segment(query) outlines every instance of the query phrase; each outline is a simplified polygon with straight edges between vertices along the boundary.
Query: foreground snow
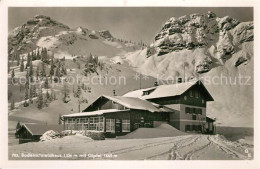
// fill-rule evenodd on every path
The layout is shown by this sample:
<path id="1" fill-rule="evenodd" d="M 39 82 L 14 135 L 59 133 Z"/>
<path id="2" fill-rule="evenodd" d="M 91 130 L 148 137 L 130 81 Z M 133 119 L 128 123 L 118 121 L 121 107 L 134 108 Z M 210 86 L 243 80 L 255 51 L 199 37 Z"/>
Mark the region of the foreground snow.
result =
<path id="1" fill-rule="evenodd" d="M 9 159 L 20 160 L 29 160 L 36 159 L 34 160 L 45 159 L 66 159 L 89 160 L 91 159 L 104 160 L 248 160 L 253 159 L 253 145 L 243 144 L 236 142 L 231 142 L 227 140 L 219 135 L 189 135 L 173 137 L 168 137 L 144 139 L 124 139 L 120 140 L 110 139 L 102 141 L 94 141 L 82 135 L 74 135 L 43 142 L 27 143 L 13 146 L 9 146 Z M 40 155 L 44 155 L 49 154 L 58 156 L 56 157 L 32 157 L 32 155 Z M 14 157 L 14 154 L 18 154 L 20 157 Z"/>

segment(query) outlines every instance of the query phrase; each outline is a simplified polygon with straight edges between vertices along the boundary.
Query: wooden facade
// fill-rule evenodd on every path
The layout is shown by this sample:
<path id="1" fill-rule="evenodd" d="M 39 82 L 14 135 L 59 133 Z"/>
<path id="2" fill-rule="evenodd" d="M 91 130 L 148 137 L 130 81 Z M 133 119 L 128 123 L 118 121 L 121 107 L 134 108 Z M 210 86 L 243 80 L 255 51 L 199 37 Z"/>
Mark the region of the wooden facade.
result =
<path id="1" fill-rule="evenodd" d="M 111 137 L 116 136 L 123 135 L 127 133 L 131 132 L 138 128 L 143 127 L 150 128 L 154 127 L 154 122 L 157 121 L 167 121 L 169 117 L 167 116 L 170 114 L 163 112 L 156 112 L 152 113 L 148 111 L 140 110 L 129 109 L 129 110 L 118 111 L 114 112 L 106 113 L 100 115 L 82 116 L 72 117 L 68 117 L 64 116 L 64 129 L 67 130 L 74 130 L 93 131 L 97 131 L 104 132 L 107 137 Z"/>
<path id="2" fill-rule="evenodd" d="M 203 84 L 201 82 L 194 85 L 180 95 L 174 96 L 149 99 L 148 100 L 155 103 L 173 108 L 173 112 L 168 113 L 170 114 L 169 124 L 182 131 L 189 132 L 191 132 L 212 133 L 213 128 L 207 126 L 213 126 L 214 121 L 206 121 L 206 105 L 207 101 L 213 101 L 213 99 L 208 92 Z"/>
<path id="3" fill-rule="evenodd" d="M 121 96 L 101 96 L 81 113 L 66 115 L 63 116 L 64 128 L 68 130 L 82 130 L 99 131 L 104 132 L 107 137 L 110 137 L 118 135 L 122 135 L 133 131 L 141 127 L 155 127 L 155 124 L 167 123 L 182 131 L 189 132 L 212 133 L 211 125 L 215 122 L 207 120 L 206 111 L 206 103 L 209 101 L 214 101 L 212 97 L 201 82 L 199 81 L 183 89 L 179 94 L 167 96 L 160 96 L 160 92 L 157 97 L 149 98 L 149 95 L 156 91 L 156 87 L 148 89 L 142 89 L 142 95 L 135 98 L 131 97 L 132 98 Z M 139 99 L 144 96 L 145 99 Z M 167 94 L 167 92 L 161 92 Z"/>
<path id="4" fill-rule="evenodd" d="M 27 124 L 23 124 L 19 129 L 18 128 L 15 134 L 19 140 L 19 144 L 24 143 L 31 142 L 35 142 L 39 141 L 41 136 L 47 131 L 52 130 L 57 132 L 61 132 L 63 130 L 63 126 L 61 125 L 53 125 L 41 124 L 29 123 L 25 123 Z"/>
<path id="5" fill-rule="evenodd" d="M 25 127 L 23 126 L 19 129 L 19 133 L 18 131 L 17 134 L 19 140 L 19 144 L 30 142 L 35 142 L 40 140 L 41 135 L 34 135 L 28 131 L 29 130 Z"/>

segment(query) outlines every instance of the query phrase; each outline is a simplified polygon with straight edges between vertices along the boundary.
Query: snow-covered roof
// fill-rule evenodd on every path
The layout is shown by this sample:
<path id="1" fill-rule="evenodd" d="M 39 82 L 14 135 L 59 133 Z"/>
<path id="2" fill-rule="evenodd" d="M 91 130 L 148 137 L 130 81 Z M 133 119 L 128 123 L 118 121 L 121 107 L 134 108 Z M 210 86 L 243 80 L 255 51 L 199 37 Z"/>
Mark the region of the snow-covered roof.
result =
<path id="1" fill-rule="evenodd" d="M 196 81 L 189 81 L 191 82 L 182 83 L 178 83 L 170 85 L 161 85 L 156 88 L 151 94 L 143 96 L 144 99 L 158 98 L 163 97 L 175 96 L 183 94 L 186 91 L 195 84 L 198 82 Z"/>
<path id="2" fill-rule="evenodd" d="M 118 96 L 104 96 L 103 94 L 103 98 L 104 97 L 115 102 L 124 106 L 130 109 L 146 110 L 152 112 L 165 112 L 165 111 L 154 106 L 151 102 L 144 100 L 143 100 L 139 98 L 132 97 Z"/>
<path id="3" fill-rule="evenodd" d="M 152 90 L 157 88 L 157 86 L 153 86 L 155 87 L 148 88 L 137 90 L 132 91 L 127 93 L 122 96 L 127 97 L 138 97 L 138 98 L 143 95 L 143 92 L 146 91 Z"/>
<path id="4" fill-rule="evenodd" d="M 41 135 L 45 133 L 46 131 L 51 130 L 55 131 L 60 132 L 63 130 L 63 126 L 61 125 L 53 125 L 41 124 L 25 123 L 27 124 L 23 124 L 22 126 L 17 132 L 21 131 L 21 130 L 23 127 L 27 129 L 32 135 Z"/>
<path id="5" fill-rule="evenodd" d="M 107 113 L 118 112 L 122 112 L 127 111 L 129 110 L 125 110 L 111 109 L 107 109 L 105 110 L 100 110 L 89 112 L 74 113 L 72 114 L 64 115 L 61 117 L 75 117 L 90 116 L 101 115 Z"/>
<path id="6" fill-rule="evenodd" d="M 201 81 L 197 80 L 195 80 L 191 81 L 182 83 L 178 83 L 169 85 L 161 85 L 154 87 L 155 89 L 152 88 L 142 89 L 130 92 L 125 94 L 124 96 L 131 97 L 136 97 L 142 99 L 149 99 L 160 98 L 164 97 L 177 96 L 182 94 L 190 88 L 199 82 L 201 84 L 204 86 Z M 150 93 L 151 94 L 145 95 L 143 95 L 144 90 L 145 91 L 149 91 L 150 90 L 155 90 Z M 208 100 L 213 100 L 213 99 L 208 92 L 210 99 Z"/>

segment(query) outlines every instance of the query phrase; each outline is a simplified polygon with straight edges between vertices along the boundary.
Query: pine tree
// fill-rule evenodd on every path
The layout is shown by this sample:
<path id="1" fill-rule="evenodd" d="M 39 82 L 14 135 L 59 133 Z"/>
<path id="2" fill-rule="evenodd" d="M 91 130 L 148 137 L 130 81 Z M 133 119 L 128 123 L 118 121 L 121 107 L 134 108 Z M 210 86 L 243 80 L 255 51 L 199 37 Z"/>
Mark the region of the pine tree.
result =
<path id="1" fill-rule="evenodd" d="M 50 88 L 49 87 L 48 77 L 45 78 L 44 87 L 46 89 Z"/>
<path id="2" fill-rule="evenodd" d="M 31 58 L 30 51 L 27 55 L 27 61 L 25 69 L 26 68 L 27 70 L 27 66 L 28 68 L 30 66 Z"/>
<path id="3" fill-rule="evenodd" d="M 30 67 L 29 72 L 29 76 L 32 76 L 33 74 L 33 68 L 32 61 L 30 61 Z"/>
<path id="4" fill-rule="evenodd" d="M 16 126 L 16 131 L 17 131 L 22 127 L 20 123 L 20 122 L 19 120 Z"/>
<path id="5" fill-rule="evenodd" d="M 29 84 L 30 86 L 29 81 L 29 73 L 27 69 L 26 78 L 25 88 L 29 89 Z"/>
<path id="6" fill-rule="evenodd" d="M 33 82 L 33 68 L 32 61 L 31 59 L 30 65 L 29 74 L 31 82 Z"/>
<path id="7" fill-rule="evenodd" d="M 40 92 L 38 94 L 37 103 L 37 107 L 38 109 L 42 109 L 43 107 L 43 100 L 42 89 L 40 89 Z"/>
<path id="8" fill-rule="evenodd" d="M 45 66 L 44 62 L 43 64 L 42 62 L 41 73 L 40 71 L 41 77 L 46 77 Z"/>
<path id="9" fill-rule="evenodd" d="M 39 48 L 37 48 L 36 57 L 37 59 L 35 60 L 40 60 L 41 58 L 39 51 Z"/>
<path id="10" fill-rule="evenodd" d="M 36 73 L 36 80 L 39 80 L 39 66 L 37 66 Z"/>
<path id="11" fill-rule="evenodd" d="M 47 97 L 45 97 L 44 102 L 44 106 L 48 107 L 48 101 Z"/>
<path id="12" fill-rule="evenodd" d="M 67 75 L 67 70 L 64 66 L 64 75 Z"/>
<path id="13" fill-rule="evenodd" d="M 24 70 L 24 61 L 23 56 L 21 61 L 20 68 L 20 72 L 23 72 Z"/>
<path id="14" fill-rule="evenodd" d="M 51 62 L 50 75 L 53 76 L 54 74 L 54 66 L 55 68 L 53 58 L 52 56 Z"/>
<path id="15" fill-rule="evenodd" d="M 14 69 L 12 70 L 11 79 L 11 83 L 12 85 L 15 81 L 15 77 L 14 79 L 15 75 Z"/>
<path id="16" fill-rule="evenodd" d="M 26 101 L 29 97 L 28 92 L 28 88 L 26 86 L 25 91 L 25 99 Z"/>
<path id="17" fill-rule="evenodd" d="M 77 89 L 74 94 L 74 97 L 80 98 L 80 97 L 82 93 L 80 85 L 78 85 Z"/>
<path id="18" fill-rule="evenodd" d="M 37 96 L 36 89 L 36 85 L 35 85 L 33 86 L 32 87 L 32 97 L 36 97 Z"/>
<path id="19" fill-rule="evenodd" d="M 56 69 L 55 76 L 58 77 L 58 82 L 60 79 L 60 66 L 58 64 L 58 67 Z"/>
<path id="20" fill-rule="evenodd" d="M 35 53 L 33 50 L 32 53 L 32 60 L 37 60 L 36 51 L 35 49 Z"/>
<path id="21" fill-rule="evenodd" d="M 69 101 L 67 100 L 69 95 L 69 89 L 66 83 L 64 83 L 63 89 L 62 94 L 63 92 L 63 102 L 66 103 Z"/>
<path id="22" fill-rule="evenodd" d="M 46 63 L 47 63 L 48 59 L 47 61 L 47 49 L 46 48 L 42 48 L 41 56 L 41 60 Z"/>
<path id="23" fill-rule="evenodd" d="M 11 110 L 15 109 L 15 107 L 14 98 L 11 103 L 11 107 L 10 108 Z"/>
<path id="24" fill-rule="evenodd" d="M 32 105 L 33 104 L 33 100 L 30 96 L 29 101 Z"/>
<path id="25" fill-rule="evenodd" d="M 30 87 L 29 100 L 32 105 L 33 101 L 32 99 L 33 97 L 33 90 L 32 86 Z"/>
<path id="26" fill-rule="evenodd" d="M 64 76 L 65 75 L 67 74 L 66 67 L 65 69 L 63 65 L 61 68 L 61 72 Z"/>
<path id="27" fill-rule="evenodd" d="M 16 54 L 17 56 L 17 66 L 21 65 L 20 64 L 20 56 L 17 52 Z"/>
<path id="28" fill-rule="evenodd" d="M 90 54 L 88 60 L 89 63 L 92 63 L 93 61 L 93 57 L 91 53 Z"/>
<path id="29" fill-rule="evenodd" d="M 46 97 L 49 101 L 50 98 L 50 95 L 48 91 L 48 89 L 46 93 Z"/>
<path id="30" fill-rule="evenodd" d="M 54 65 L 51 65 L 50 72 L 49 72 L 52 77 L 54 74 Z"/>
<path id="31" fill-rule="evenodd" d="M 45 53 L 44 48 L 42 48 L 41 53 L 41 61 L 45 62 L 44 61 L 45 54 L 43 53 Z"/>
<path id="32" fill-rule="evenodd" d="M 28 107 L 29 105 L 29 104 L 26 99 L 24 102 L 24 107 Z"/>

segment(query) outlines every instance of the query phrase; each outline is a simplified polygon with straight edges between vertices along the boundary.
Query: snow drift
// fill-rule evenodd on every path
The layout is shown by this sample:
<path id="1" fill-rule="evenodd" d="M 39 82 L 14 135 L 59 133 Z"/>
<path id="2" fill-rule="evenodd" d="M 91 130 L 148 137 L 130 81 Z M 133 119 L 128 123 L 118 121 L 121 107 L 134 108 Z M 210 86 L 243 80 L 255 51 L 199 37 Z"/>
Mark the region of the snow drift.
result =
<path id="1" fill-rule="evenodd" d="M 170 137 L 186 135 L 186 133 L 180 131 L 173 127 L 168 124 L 161 124 L 161 125 L 155 128 L 141 128 L 137 129 L 134 131 L 124 136 L 117 137 L 117 139 L 132 139 L 149 138 L 168 137 Z"/>

